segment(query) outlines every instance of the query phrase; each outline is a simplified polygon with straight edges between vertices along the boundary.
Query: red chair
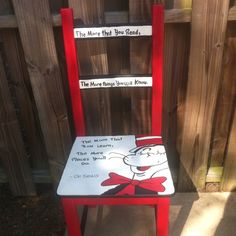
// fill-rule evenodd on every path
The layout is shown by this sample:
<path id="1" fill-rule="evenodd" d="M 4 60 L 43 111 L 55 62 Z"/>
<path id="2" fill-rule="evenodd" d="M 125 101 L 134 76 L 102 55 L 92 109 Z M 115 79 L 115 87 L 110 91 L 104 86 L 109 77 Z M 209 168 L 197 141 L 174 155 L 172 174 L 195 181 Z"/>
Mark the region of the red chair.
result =
<path id="1" fill-rule="evenodd" d="M 151 136 L 143 136 L 135 137 L 134 135 L 126 136 L 86 136 L 85 125 L 82 102 L 79 83 L 79 75 L 73 25 L 73 14 L 71 9 L 62 9 L 61 14 L 69 83 L 72 104 L 73 114 L 77 137 L 73 146 L 61 179 L 57 192 L 61 197 L 64 210 L 65 218 L 70 236 L 81 236 L 80 222 L 77 210 L 77 205 L 154 205 L 156 210 L 156 231 L 157 235 L 162 236 L 168 235 L 168 217 L 170 197 L 174 192 L 174 188 L 161 135 L 162 123 L 162 81 L 163 51 L 164 13 L 163 6 L 159 5 L 154 5 L 152 19 L 152 132 Z"/>

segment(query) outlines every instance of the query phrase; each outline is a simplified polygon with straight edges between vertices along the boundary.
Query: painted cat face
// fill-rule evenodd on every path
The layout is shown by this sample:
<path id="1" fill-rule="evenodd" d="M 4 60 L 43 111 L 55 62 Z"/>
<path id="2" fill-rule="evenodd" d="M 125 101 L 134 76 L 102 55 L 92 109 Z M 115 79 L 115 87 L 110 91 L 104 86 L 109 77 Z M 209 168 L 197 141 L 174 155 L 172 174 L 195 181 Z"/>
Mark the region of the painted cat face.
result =
<path id="1" fill-rule="evenodd" d="M 146 145 L 144 146 L 135 148 L 129 151 L 131 153 L 124 157 L 124 163 L 131 166 L 131 170 L 135 173 L 142 173 L 147 171 L 153 167 L 159 165 L 160 165 L 167 161 L 164 145 Z"/>

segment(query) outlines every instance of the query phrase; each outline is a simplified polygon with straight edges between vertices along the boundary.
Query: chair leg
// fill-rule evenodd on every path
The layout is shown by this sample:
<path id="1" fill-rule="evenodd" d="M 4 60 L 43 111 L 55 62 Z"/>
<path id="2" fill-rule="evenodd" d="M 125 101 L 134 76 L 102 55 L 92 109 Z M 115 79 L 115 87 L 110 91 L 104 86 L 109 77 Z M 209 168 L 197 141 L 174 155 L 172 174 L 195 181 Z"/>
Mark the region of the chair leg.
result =
<path id="1" fill-rule="evenodd" d="M 158 199 L 158 203 L 156 206 L 156 235 L 159 236 L 168 236 L 168 231 L 169 213 L 169 208 L 170 200 L 169 198 L 165 198 L 163 197 Z"/>
<path id="2" fill-rule="evenodd" d="M 71 236 L 82 236 L 81 231 L 79 218 L 77 209 L 77 205 L 75 203 L 73 199 L 69 198 L 62 198 L 62 204 L 63 206 L 65 219 L 68 230 L 68 235 Z"/>

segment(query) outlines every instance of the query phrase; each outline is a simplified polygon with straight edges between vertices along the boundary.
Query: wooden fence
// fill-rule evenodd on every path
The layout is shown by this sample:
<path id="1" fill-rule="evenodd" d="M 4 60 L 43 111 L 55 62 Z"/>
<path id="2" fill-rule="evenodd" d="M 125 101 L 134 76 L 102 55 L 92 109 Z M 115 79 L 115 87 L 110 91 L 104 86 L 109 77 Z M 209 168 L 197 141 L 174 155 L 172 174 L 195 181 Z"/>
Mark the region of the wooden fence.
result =
<path id="1" fill-rule="evenodd" d="M 68 6 L 74 8 L 75 25 L 85 25 L 119 23 L 151 23 L 151 6 L 154 0 L 67 0 L 35 0 L 1 0 L 0 5 L 0 159 L 0 182 L 9 182 L 13 193 L 17 195 L 35 195 L 35 183 L 53 182 L 56 187 L 74 136 L 63 46 L 59 8 Z M 177 191 L 191 191 L 196 189 L 202 191 L 233 191 L 236 187 L 236 113 L 235 109 L 236 93 L 236 10 L 235 1 L 207 0 L 165 0 L 165 44 L 163 134 L 168 151 L 170 164 L 175 177 Z M 116 88 L 109 91 L 103 89 L 83 90 L 83 96 L 88 134 L 92 135 L 109 134 L 149 133 L 151 121 L 150 106 L 150 88 Z M 82 76 L 117 74 L 151 74 L 151 40 L 146 38 L 140 39 L 126 39 L 109 39 L 85 40 L 77 42 L 80 62 L 80 72 Z"/>

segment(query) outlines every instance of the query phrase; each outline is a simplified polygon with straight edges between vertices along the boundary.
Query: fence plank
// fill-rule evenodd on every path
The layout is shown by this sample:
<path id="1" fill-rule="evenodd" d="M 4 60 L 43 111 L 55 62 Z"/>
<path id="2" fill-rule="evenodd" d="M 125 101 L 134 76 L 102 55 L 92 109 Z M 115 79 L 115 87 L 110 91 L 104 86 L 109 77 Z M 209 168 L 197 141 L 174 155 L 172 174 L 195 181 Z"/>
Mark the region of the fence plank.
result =
<path id="1" fill-rule="evenodd" d="M 222 84 L 220 90 L 218 97 L 217 108 L 215 118 L 215 122 L 212 141 L 211 161 L 210 164 L 212 166 L 223 166 L 224 159 L 225 155 L 225 151 L 229 135 L 229 131 L 232 119 L 232 114 L 234 107 L 234 102 L 236 91 L 236 73 L 235 75 L 236 59 L 235 57 L 236 53 L 236 30 L 235 26 L 236 26 L 235 22 L 228 22 L 227 36 L 224 53 L 223 62 Z"/>
<path id="2" fill-rule="evenodd" d="M 119 75 L 120 74 L 129 74 L 129 69 L 130 65 L 129 60 L 129 39 L 127 38 L 110 38 L 107 42 L 107 54 L 108 58 L 109 74 Z M 124 24 L 124 25 L 128 23 L 128 1 L 115 1 L 113 2 L 109 1 L 105 1 L 104 12 L 105 16 L 105 24 Z"/>
<path id="3" fill-rule="evenodd" d="M 79 53 L 80 75 L 91 75 L 108 74 L 108 67 L 106 51 L 106 43 L 105 39 L 96 39 L 90 40 L 77 41 L 77 45 Z M 100 24 L 104 22 L 103 16 L 104 8 L 103 1 L 101 0 L 95 2 L 91 0 L 86 1 L 82 0 L 69 0 L 69 7 L 73 8 L 73 12 L 75 20 L 75 25 L 78 26 L 97 24 Z"/>
<path id="4" fill-rule="evenodd" d="M 131 38 L 130 41 L 130 67 L 131 73 L 138 74 L 149 73 L 150 75 L 151 71 L 151 37 L 147 37 L 149 38 Z M 132 23 L 150 23 L 151 25 L 152 8 L 153 0 L 129 0 L 129 21 Z"/>
<path id="5" fill-rule="evenodd" d="M 110 94 L 108 90 L 101 90 L 93 89 L 95 90 L 84 91 L 82 92 L 84 109 L 85 111 L 85 116 L 88 134 L 93 135 L 108 135 L 112 133 L 111 121 L 110 106 Z M 92 40 L 77 40 L 78 55 L 80 68 L 80 75 L 101 75 L 108 74 L 108 67 L 107 54 L 106 39 L 96 39 Z M 103 0 L 100 0 L 95 2 L 91 0 L 86 1 L 82 0 L 69 0 L 69 7 L 73 8 L 74 16 L 76 25 L 83 25 L 100 24 L 104 22 L 104 4 Z"/>
<path id="6" fill-rule="evenodd" d="M 181 138 L 183 122 L 184 108 L 186 93 L 186 88 L 188 76 L 188 63 L 190 43 L 190 25 L 185 23 L 186 24 L 165 24 L 165 37 L 164 58 L 165 56 L 164 65 L 164 80 L 163 109 L 163 133 L 164 141 L 167 147 L 167 152 L 170 164 L 172 167 L 177 168 L 178 166 L 179 155 L 178 152 L 180 149 Z M 189 7 L 189 1 L 175 0 L 173 4 L 175 8 L 185 8 Z"/>
<path id="7" fill-rule="evenodd" d="M 178 185 L 180 190 L 191 190 L 195 187 L 198 189 L 204 189 L 206 176 L 208 159 L 210 150 L 211 134 L 213 125 L 213 121 L 220 81 L 222 57 L 229 5 L 229 1 L 209 0 L 202 2 L 195 0 L 193 2 L 191 40 L 189 71 L 186 102 L 181 151 L 180 157 L 181 163 Z"/>
<path id="8" fill-rule="evenodd" d="M 170 165 L 176 168 L 178 165 L 178 152 L 180 149 L 181 138 L 183 124 L 184 108 L 185 101 L 186 95 L 186 88 L 188 76 L 188 62 L 190 42 L 190 26 L 187 24 L 182 24 L 176 25 L 170 24 L 165 26 L 165 44 L 164 53 L 165 57 L 164 64 L 164 80 L 163 109 L 163 135 L 166 146 L 167 144 L 167 149 Z"/>
<path id="9" fill-rule="evenodd" d="M 111 103 L 111 109 L 112 131 L 113 134 L 131 134 L 131 110 L 130 95 L 129 93 L 131 89 L 123 88 L 117 88 L 111 90 L 111 97 L 110 95 Z M 130 72 L 129 49 L 129 38 L 112 38 L 107 41 L 107 52 L 108 60 L 109 74 L 119 75 L 122 74 L 128 75 Z M 114 24 L 119 23 L 128 24 L 128 1 L 121 1 L 113 2 L 105 1 L 105 24 Z"/>
<path id="10" fill-rule="evenodd" d="M 177 23 L 190 22 L 191 20 L 191 9 L 173 9 L 169 10 L 166 10 L 165 13 L 165 23 Z M 17 24 L 16 19 L 14 15 L 0 15 L 0 28 L 17 28 Z M 59 14 L 53 14 L 52 16 L 52 20 L 53 26 L 61 26 L 61 18 Z M 229 16 L 229 20 L 235 20 L 236 18 L 236 8 L 232 8 L 232 11 L 230 11 Z"/>
<path id="11" fill-rule="evenodd" d="M 223 176 L 221 184 L 221 187 L 223 191 L 235 191 L 236 189 L 236 170 L 235 172 L 236 166 L 236 141 L 236 110 L 235 108 L 236 104 L 234 101 L 234 112 L 233 123 L 231 129 L 229 140 L 228 147 L 226 155 L 226 160 L 225 160 Z"/>
<path id="12" fill-rule="evenodd" d="M 145 88 L 134 88 L 131 92 L 131 99 L 132 109 L 131 122 L 132 132 L 136 134 L 142 134 L 151 132 L 151 89 Z M 151 37 L 147 37 L 143 38 L 130 38 L 130 74 L 151 74 L 151 56 L 152 44 Z M 151 23 L 152 8 L 153 0 L 129 0 L 129 21 L 132 23 Z"/>
<path id="13" fill-rule="evenodd" d="M 37 1 L 17 0 L 12 1 L 18 24 L 20 34 L 31 83 L 36 104 L 46 147 L 49 160 L 50 169 L 53 181 L 56 187 L 61 175 L 67 155 L 71 146 L 71 139 L 66 107 L 64 97 L 60 72 L 58 64 L 52 27 L 51 17 L 47 0 Z"/>
<path id="14" fill-rule="evenodd" d="M 12 29 L 2 30 L 0 33 L 2 40 L 4 49 L 5 61 L 7 65 L 8 70 L 7 71 L 9 75 L 16 100 L 18 111 L 18 118 L 21 126 L 24 132 L 24 140 L 26 143 L 28 152 L 27 152 L 30 157 L 29 160 L 33 168 L 39 169 L 47 167 L 47 160 L 46 151 L 41 139 L 41 133 L 39 125 L 37 121 L 36 110 L 31 88 L 26 64 L 24 59 L 23 50 L 20 44 L 20 39 L 18 34 L 16 30 Z"/>
<path id="15" fill-rule="evenodd" d="M 185 9 L 169 9 L 165 11 L 165 23 L 184 23 L 191 22 L 191 15 L 192 11 L 191 8 L 187 8 Z M 17 28 L 17 24 L 16 19 L 14 15 L 0 15 L 0 28 Z M 59 14 L 53 14 L 52 17 L 52 22 L 53 26 L 61 26 L 61 18 Z M 228 21 L 235 21 L 236 19 L 236 7 L 234 6 L 230 8 L 230 9 L 228 17 Z"/>
<path id="16" fill-rule="evenodd" d="M 6 75 L 3 65 L 2 57 L 0 55 L 0 153 L 1 153 L 0 157 L 7 175 L 11 190 L 14 195 L 34 195 L 36 194 L 31 172 L 24 147 L 19 125 L 11 98 L 10 92 L 8 86 Z"/>

